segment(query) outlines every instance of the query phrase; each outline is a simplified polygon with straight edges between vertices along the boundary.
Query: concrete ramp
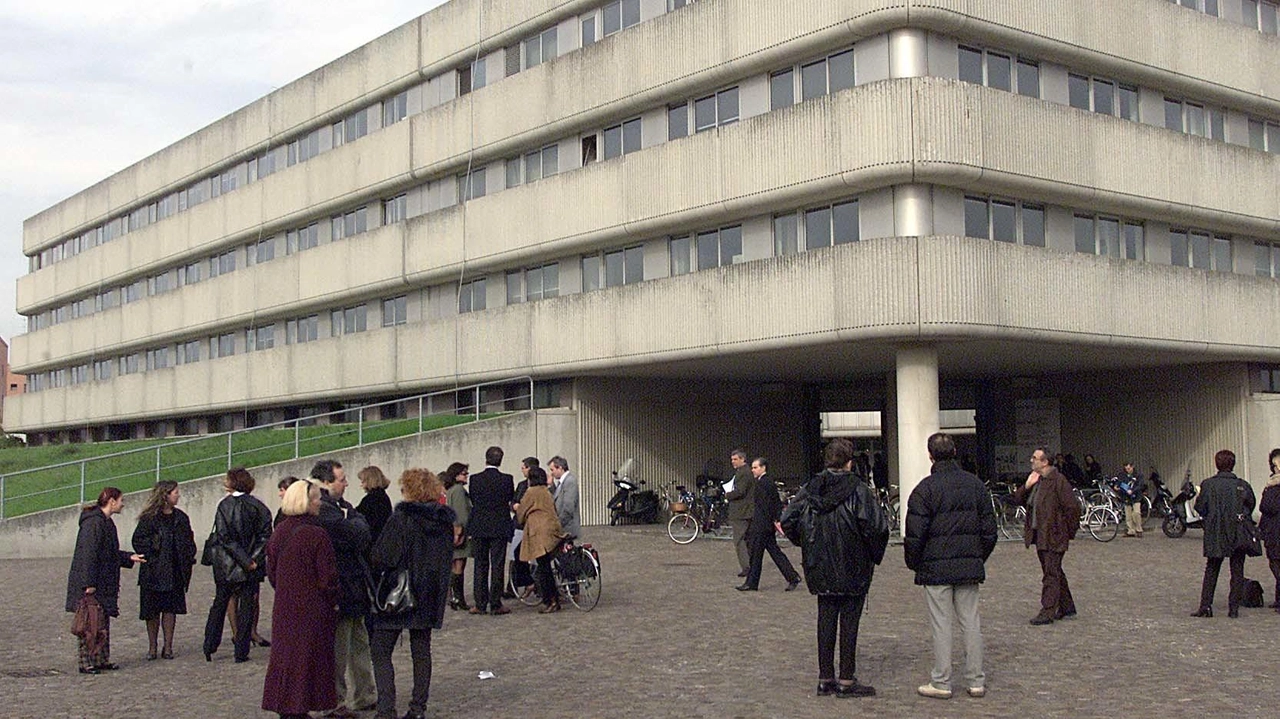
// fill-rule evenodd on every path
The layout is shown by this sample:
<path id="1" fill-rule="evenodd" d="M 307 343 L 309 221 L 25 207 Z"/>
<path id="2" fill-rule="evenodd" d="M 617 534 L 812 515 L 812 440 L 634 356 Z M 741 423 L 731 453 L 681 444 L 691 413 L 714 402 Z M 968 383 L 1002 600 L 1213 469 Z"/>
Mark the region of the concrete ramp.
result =
<path id="1" fill-rule="evenodd" d="M 474 472 L 484 466 L 484 451 L 490 446 L 501 446 L 507 455 L 502 468 L 518 477 L 520 459 L 531 455 L 546 459 L 560 453 L 573 463 L 577 458 L 577 413 L 563 408 L 522 412 L 402 438 L 388 440 L 317 457 L 304 458 L 250 469 L 258 483 L 254 493 L 274 512 L 280 504 L 275 486 L 280 478 L 291 475 L 305 478 L 316 460 L 327 457 L 342 462 L 351 483 L 345 498 L 357 505 L 363 495 L 355 475 L 364 466 L 378 465 L 393 482 L 387 490 L 394 503 L 399 500 L 398 476 L 406 468 L 423 466 L 439 474 L 453 461 L 468 463 Z M 79 507 L 66 507 L 0 521 L 0 559 L 67 557 L 73 553 L 80 517 Z M 190 516 L 198 547 L 202 548 L 211 528 L 215 507 L 224 495 L 222 475 L 183 483 L 179 507 Z M 138 513 L 142 509 L 147 492 L 127 494 L 124 511 L 115 518 L 122 548 L 129 548 Z"/>

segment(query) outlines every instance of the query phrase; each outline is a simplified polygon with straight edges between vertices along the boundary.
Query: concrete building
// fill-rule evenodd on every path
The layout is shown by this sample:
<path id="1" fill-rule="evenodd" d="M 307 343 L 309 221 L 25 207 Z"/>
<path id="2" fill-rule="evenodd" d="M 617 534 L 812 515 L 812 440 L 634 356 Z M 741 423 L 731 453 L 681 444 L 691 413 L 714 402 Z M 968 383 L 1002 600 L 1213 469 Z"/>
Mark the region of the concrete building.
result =
<path id="1" fill-rule="evenodd" d="M 987 476 L 1019 476 L 1033 444 L 1096 454 L 1110 471 L 1128 459 L 1172 477 L 1209 475 L 1215 449 L 1237 450 L 1243 474 L 1260 484 L 1280 426 L 1280 194 L 1280 39 L 1272 0 L 1098 0 L 1083 2 L 976 0 L 454 0 L 27 220 L 23 234 L 31 271 L 17 283 L 17 304 L 31 330 L 13 340 L 15 367 L 30 376 L 29 391 L 7 407 L 7 424 L 38 442 L 202 432 L 469 383 L 533 375 L 536 407 L 565 407 L 575 414 L 585 510 L 597 511 L 610 469 L 634 455 L 651 484 L 686 478 L 736 445 L 771 457 L 776 474 L 802 475 L 821 443 L 821 412 L 880 411 L 892 469 L 907 490 L 929 469 L 923 443 L 944 410 L 972 410 L 977 464 Z"/>

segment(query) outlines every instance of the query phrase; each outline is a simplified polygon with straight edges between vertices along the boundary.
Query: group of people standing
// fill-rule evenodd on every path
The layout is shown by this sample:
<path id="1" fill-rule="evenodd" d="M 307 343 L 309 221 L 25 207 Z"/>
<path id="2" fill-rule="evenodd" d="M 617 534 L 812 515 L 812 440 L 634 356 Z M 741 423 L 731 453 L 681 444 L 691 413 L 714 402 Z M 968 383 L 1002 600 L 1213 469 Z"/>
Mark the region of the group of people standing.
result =
<path id="1" fill-rule="evenodd" d="M 471 476 L 466 465 L 454 464 L 446 472 L 450 486 L 447 500 L 461 519 L 457 531 L 460 543 L 454 554 L 451 607 L 477 615 L 506 615 L 511 611 L 502 601 L 516 596 L 507 589 L 506 574 L 509 566 L 514 585 L 524 591 L 537 591 L 542 603 L 541 613 L 560 611 L 559 594 L 549 564 L 563 541 L 581 534 L 578 482 L 564 457 L 552 457 L 545 471 L 536 457 L 526 457 L 521 461 L 522 480 L 516 485 L 513 476 L 500 470 L 505 454 L 501 447 L 493 446 L 486 449 L 484 470 Z M 473 606 L 465 602 L 463 573 L 468 556 L 473 557 Z M 537 571 L 529 572 L 528 563 L 536 563 Z"/>
<path id="2" fill-rule="evenodd" d="M 348 482 L 342 463 L 323 459 L 314 465 L 307 480 L 287 476 L 279 481 L 280 509 L 274 518 L 264 503 L 252 495 L 256 479 L 243 467 L 229 470 L 200 561 L 212 569 L 215 591 L 206 622 L 202 649 L 205 661 L 214 661 L 228 618 L 233 626 L 234 662 L 249 661 L 252 646 L 270 647 L 261 707 L 285 717 L 304 717 L 317 710 L 339 718 L 375 708 L 378 719 L 396 717 L 396 694 L 392 650 L 407 629 L 414 677 L 407 719 L 421 718 L 428 700 L 431 675 L 431 630 L 441 628 L 446 605 L 476 613 L 503 614 L 503 563 L 516 526 L 524 528 L 518 559 L 539 564 L 529 583 L 537 582 L 547 612 L 559 610 L 558 592 L 551 579 L 549 560 L 563 538 L 581 533 L 577 483 L 562 456 L 550 460 L 550 477 L 533 456 L 523 461 L 525 480 L 518 485 L 499 469 L 504 455 L 500 447 L 486 451 L 486 468 L 470 480 L 467 465 L 455 462 L 439 477 L 426 469 L 405 469 L 399 480 L 402 501 L 393 507 L 385 489 L 391 484 L 379 467 L 365 467 L 358 475 L 365 494 L 358 508 L 345 499 Z M 79 640 L 80 672 L 90 674 L 119 669 L 110 659 L 109 620 L 119 615 L 120 569 L 140 565 L 140 618 L 147 623 L 150 659 L 172 659 L 176 616 L 187 612 L 186 597 L 198 551 L 188 515 L 178 508 L 181 493 L 176 482 L 157 482 L 140 514 L 133 538 L 134 552 L 121 550 L 112 516 L 123 510 L 124 497 L 118 488 L 104 488 L 96 503 L 84 508 L 68 582 L 66 610 L 73 613 L 88 596 L 103 616 L 94 636 Z M 370 589 L 380 576 L 406 572 L 414 602 L 410 611 L 389 612 L 372 607 Z M 258 597 L 264 580 L 276 590 L 272 613 L 273 642 L 258 636 Z M 466 604 L 462 586 L 466 559 L 475 553 L 475 607 Z"/>

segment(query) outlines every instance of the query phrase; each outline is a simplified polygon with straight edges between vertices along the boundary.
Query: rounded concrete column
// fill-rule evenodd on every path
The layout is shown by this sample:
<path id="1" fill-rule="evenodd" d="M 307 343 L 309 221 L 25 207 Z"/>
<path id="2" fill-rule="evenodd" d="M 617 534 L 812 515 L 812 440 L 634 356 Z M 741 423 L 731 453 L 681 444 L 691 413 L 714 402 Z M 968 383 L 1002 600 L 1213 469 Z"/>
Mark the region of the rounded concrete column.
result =
<path id="1" fill-rule="evenodd" d="M 939 385 L 937 349 L 931 345 L 917 345 L 898 349 L 896 356 L 896 381 L 895 385 L 898 475 L 901 512 L 899 529 L 905 533 L 906 506 L 911 493 L 919 482 L 930 473 L 931 465 L 927 450 L 927 438 L 939 430 Z"/>
<path id="2" fill-rule="evenodd" d="M 919 184 L 896 185 L 893 189 L 894 217 L 894 235 L 900 237 L 923 237 L 933 234 L 933 207 L 931 186 Z"/>
<path id="3" fill-rule="evenodd" d="M 889 32 L 890 76 L 893 79 L 928 76 L 928 38 L 925 30 L 918 28 L 899 28 Z"/>

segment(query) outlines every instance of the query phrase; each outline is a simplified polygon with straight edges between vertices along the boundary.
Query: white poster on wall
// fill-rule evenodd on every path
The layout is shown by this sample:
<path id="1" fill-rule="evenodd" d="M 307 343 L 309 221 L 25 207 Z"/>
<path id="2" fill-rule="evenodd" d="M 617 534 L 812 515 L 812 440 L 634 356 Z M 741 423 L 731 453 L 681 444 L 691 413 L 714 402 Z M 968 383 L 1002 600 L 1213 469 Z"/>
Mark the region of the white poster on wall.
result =
<path id="1" fill-rule="evenodd" d="M 1052 453 L 1060 452 L 1061 445 L 1059 402 L 1056 398 L 1019 399 L 1015 403 L 1016 441 L 1020 458 L 1028 458 L 1037 447 L 1045 447 Z"/>

